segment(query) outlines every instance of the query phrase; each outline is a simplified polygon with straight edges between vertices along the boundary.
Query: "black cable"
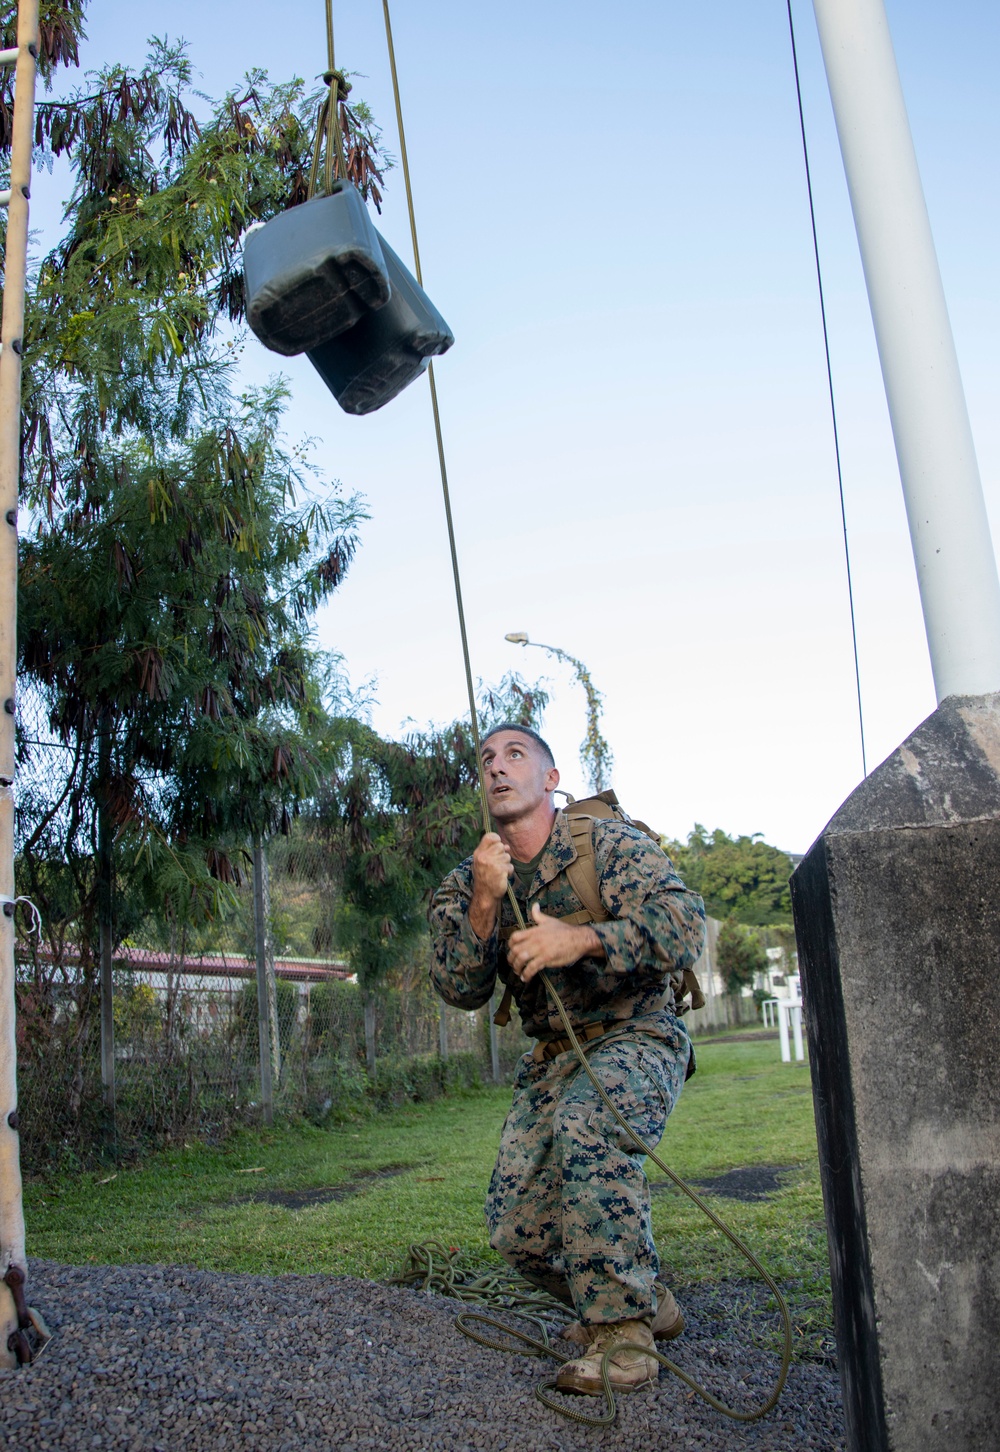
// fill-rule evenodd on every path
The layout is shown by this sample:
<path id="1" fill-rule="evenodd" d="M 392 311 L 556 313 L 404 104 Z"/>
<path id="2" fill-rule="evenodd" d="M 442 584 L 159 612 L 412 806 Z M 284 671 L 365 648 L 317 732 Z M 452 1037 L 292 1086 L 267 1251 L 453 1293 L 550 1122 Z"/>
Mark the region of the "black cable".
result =
<path id="1" fill-rule="evenodd" d="M 822 278 L 809 158 L 807 143 L 791 0 L 786 0 L 803 153 L 805 168 L 815 263 L 821 314 L 841 513 L 849 601 L 858 708 L 863 774 L 867 778 L 866 754 L 855 611 L 840 449 L 823 282 Z"/>

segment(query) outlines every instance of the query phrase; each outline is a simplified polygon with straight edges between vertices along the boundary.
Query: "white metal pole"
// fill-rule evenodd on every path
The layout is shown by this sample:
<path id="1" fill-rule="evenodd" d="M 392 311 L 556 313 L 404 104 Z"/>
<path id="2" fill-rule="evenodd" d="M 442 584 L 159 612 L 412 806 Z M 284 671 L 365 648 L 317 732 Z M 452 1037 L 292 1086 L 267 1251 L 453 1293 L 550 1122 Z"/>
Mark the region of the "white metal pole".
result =
<path id="1" fill-rule="evenodd" d="M 26 1357 L 24 1298 L 27 1271 L 17 1113 L 14 937 L 14 801 L 17 560 L 17 512 L 19 475 L 21 362 L 27 259 L 28 223 L 38 31 L 38 0 L 20 0 L 18 11 L 10 193 L 4 261 L 4 287 L 0 345 L 0 895 L 4 900 L 0 921 L 0 1367 Z"/>
<path id="2" fill-rule="evenodd" d="M 782 1062 L 790 1063 L 789 1026 L 787 1000 L 780 1000 L 778 1007 L 778 1018 L 780 1051 Z"/>
<path id="3" fill-rule="evenodd" d="M 871 307 L 907 512 L 933 673 L 938 701 L 955 694 L 980 694 L 1000 690 L 1000 586 L 960 372 L 883 0 L 813 0 Z"/>

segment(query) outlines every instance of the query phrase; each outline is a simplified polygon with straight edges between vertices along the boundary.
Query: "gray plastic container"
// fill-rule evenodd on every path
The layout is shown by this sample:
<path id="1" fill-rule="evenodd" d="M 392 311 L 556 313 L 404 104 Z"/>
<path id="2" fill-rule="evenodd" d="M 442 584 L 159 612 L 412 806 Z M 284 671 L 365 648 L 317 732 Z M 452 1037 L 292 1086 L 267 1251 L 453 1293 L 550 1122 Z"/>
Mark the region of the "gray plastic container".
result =
<path id="1" fill-rule="evenodd" d="M 323 345 L 309 350 L 307 355 L 343 409 L 350 414 L 363 415 L 382 407 L 425 371 L 430 358 L 444 353 L 455 342 L 452 332 L 429 298 L 381 235 L 377 233 L 388 271 L 392 294 L 386 306 L 363 317 L 355 326 Z"/>
<path id="2" fill-rule="evenodd" d="M 379 238 L 361 196 L 350 182 L 337 180 L 333 192 L 282 212 L 246 236 L 243 254 L 248 322 L 259 339 L 270 349 L 287 357 L 322 345 L 389 301 L 390 284 Z"/>

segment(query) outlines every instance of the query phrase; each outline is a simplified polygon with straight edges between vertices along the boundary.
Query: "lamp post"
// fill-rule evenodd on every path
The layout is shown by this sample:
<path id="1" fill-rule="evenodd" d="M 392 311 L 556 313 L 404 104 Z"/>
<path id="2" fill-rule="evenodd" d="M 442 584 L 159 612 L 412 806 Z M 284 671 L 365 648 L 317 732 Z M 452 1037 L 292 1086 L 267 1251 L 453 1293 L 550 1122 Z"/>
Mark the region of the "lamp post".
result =
<path id="1" fill-rule="evenodd" d="M 591 790 L 596 793 L 608 787 L 613 758 L 612 752 L 600 729 L 600 718 L 602 707 L 602 697 L 593 684 L 589 671 L 580 660 L 561 648 L 531 641 L 525 632 L 510 632 L 504 636 L 508 642 L 522 646 L 534 646 L 542 649 L 555 658 L 572 666 L 577 679 L 585 691 L 587 703 L 587 733 L 580 749 L 581 763 L 589 777 Z"/>

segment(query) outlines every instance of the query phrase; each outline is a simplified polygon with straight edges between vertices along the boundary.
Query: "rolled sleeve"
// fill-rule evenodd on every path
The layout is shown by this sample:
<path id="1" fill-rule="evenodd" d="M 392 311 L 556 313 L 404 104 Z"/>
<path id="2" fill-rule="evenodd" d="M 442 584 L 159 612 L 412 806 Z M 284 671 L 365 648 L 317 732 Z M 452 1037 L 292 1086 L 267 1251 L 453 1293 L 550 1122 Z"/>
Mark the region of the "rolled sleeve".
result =
<path id="1" fill-rule="evenodd" d="M 700 895 L 686 888 L 674 870 L 669 858 L 649 840 L 608 832 L 594 852 L 602 900 L 612 920 L 591 925 L 605 948 L 604 972 L 624 975 L 634 973 L 679 973 L 699 958 L 705 939 L 705 913 Z"/>
<path id="2" fill-rule="evenodd" d="M 480 939 L 469 922 L 468 908 L 471 897 L 471 883 L 463 866 L 448 876 L 433 897 L 429 915 L 432 952 L 430 970 L 431 983 L 438 995 L 448 1004 L 466 1010 L 479 1008 L 490 1000 L 496 983 L 500 940 L 496 928 L 488 940 Z"/>

